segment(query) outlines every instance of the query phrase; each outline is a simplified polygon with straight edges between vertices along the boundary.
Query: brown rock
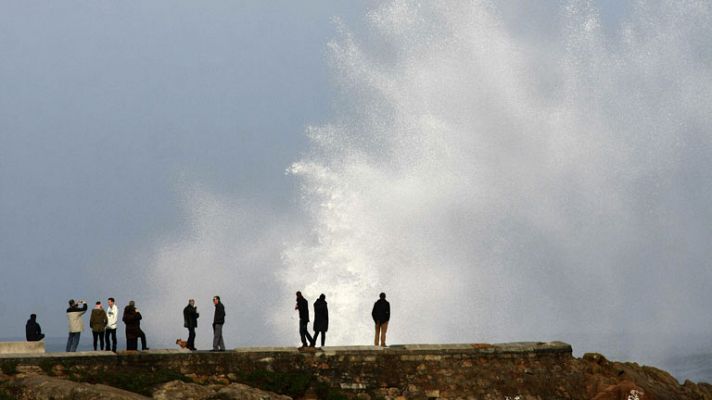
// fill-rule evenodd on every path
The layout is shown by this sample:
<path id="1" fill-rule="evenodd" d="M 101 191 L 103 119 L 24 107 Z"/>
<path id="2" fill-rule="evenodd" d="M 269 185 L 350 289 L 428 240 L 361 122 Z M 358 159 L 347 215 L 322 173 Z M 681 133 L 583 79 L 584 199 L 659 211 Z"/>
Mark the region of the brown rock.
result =
<path id="1" fill-rule="evenodd" d="M 253 388 L 244 384 L 234 383 L 219 390 L 215 399 L 255 400 L 268 400 L 272 399 L 279 400 L 291 400 L 291 397 L 286 396 Z"/>
<path id="2" fill-rule="evenodd" d="M 629 381 L 623 381 L 623 382 L 610 386 L 595 396 L 592 400 L 651 400 L 651 397 L 647 396 L 642 388 Z"/>
<path id="3" fill-rule="evenodd" d="M 285 400 L 291 399 L 290 397 L 268 392 L 253 388 L 243 384 L 234 383 L 226 386 L 218 385 L 212 385 L 206 386 L 178 381 L 173 381 L 159 386 L 153 393 L 153 400 L 209 400 L 213 399 L 228 400 L 232 399 L 249 400 L 266 400 L 270 399 Z"/>
<path id="4" fill-rule="evenodd" d="M 208 387 L 192 383 L 188 383 L 180 381 L 173 381 L 160 385 L 153 393 L 153 399 L 160 400 L 184 400 L 182 399 L 201 400 L 206 399 L 213 395 L 215 391 Z"/>
<path id="5" fill-rule="evenodd" d="M 149 398 L 134 393 L 104 385 L 96 385 L 84 383 L 80 383 L 41 375 L 35 375 L 14 381 L 12 385 L 18 396 L 18 400 L 94 400 L 98 399 L 107 400 L 144 400 Z"/>

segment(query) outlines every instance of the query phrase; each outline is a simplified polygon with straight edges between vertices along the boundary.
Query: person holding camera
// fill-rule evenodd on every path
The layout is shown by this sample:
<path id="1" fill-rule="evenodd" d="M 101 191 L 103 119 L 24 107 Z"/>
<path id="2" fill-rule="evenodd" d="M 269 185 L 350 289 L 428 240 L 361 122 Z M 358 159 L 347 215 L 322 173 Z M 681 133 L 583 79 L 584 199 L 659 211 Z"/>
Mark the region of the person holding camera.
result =
<path id="1" fill-rule="evenodd" d="M 66 312 L 68 320 L 69 334 L 65 352 L 76 352 L 79 342 L 81 333 L 83 330 L 83 323 L 82 316 L 86 313 L 88 306 L 84 300 L 80 300 L 76 303 L 74 299 L 69 299 L 69 307 Z"/>

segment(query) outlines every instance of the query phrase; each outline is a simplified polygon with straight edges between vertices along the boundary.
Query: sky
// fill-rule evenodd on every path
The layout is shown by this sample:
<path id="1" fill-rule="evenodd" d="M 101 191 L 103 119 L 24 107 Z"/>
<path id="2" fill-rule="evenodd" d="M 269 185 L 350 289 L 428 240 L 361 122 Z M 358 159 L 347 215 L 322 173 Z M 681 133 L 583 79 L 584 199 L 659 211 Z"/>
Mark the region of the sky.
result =
<path id="1" fill-rule="evenodd" d="M 141 281 L 147 277 L 139 271 L 126 270 L 133 252 L 140 251 L 157 237 L 182 227 L 180 186 L 197 184 L 217 194 L 245 198 L 285 214 L 295 207 L 294 182 L 284 172 L 306 147 L 305 126 L 325 119 L 331 111 L 328 66 L 325 61 L 326 43 L 334 34 L 333 15 L 355 15 L 359 7 L 345 2 L 243 2 L 215 1 L 208 5 L 191 2 L 99 2 L 3 1 L 0 34 L 0 82 L 0 257 L 3 269 L 1 313 L 16 322 L 1 325 L 0 336 L 17 336 L 27 314 L 34 311 L 58 335 L 62 334 L 65 302 L 72 297 L 101 298 L 109 297 L 117 280 Z"/>
<path id="2" fill-rule="evenodd" d="M 198 347 L 210 344 L 211 296 L 220 294 L 227 308 L 226 345 L 298 345 L 294 292 L 301 289 L 311 302 L 324 292 L 330 305 L 329 344 L 368 344 L 371 340 L 370 306 L 384 290 L 397 318 L 389 329 L 392 342 L 483 342 L 561 340 L 573 343 L 575 352 L 598 351 L 620 358 L 647 361 L 688 344 L 687 350 L 710 349 L 710 304 L 712 217 L 712 108 L 711 5 L 697 1 L 616 2 L 612 1 L 434 3 L 398 0 L 383 2 L 310 1 L 112 2 L 4 1 L 0 23 L 0 307 L 0 337 L 21 337 L 24 320 L 34 311 L 49 336 L 64 336 L 68 298 L 135 300 L 144 314 L 143 329 L 160 344 L 185 335 L 180 314 L 188 298 L 196 298 L 200 313 Z"/>

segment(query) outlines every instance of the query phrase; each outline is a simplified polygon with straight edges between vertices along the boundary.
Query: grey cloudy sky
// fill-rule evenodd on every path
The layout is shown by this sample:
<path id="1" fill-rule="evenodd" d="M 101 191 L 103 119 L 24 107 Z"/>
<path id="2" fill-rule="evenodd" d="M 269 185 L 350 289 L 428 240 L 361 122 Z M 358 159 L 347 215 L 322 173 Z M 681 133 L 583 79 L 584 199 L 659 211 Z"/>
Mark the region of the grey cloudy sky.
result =
<path id="1" fill-rule="evenodd" d="M 243 197 L 279 209 L 294 207 L 294 181 L 283 173 L 305 147 L 304 127 L 327 117 L 331 111 L 328 66 L 325 59 L 326 44 L 334 35 L 333 15 L 356 15 L 362 7 L 351 2 L 231 1 L 200 2 L 188 1 L 113 2 L 2 1 L 0 24 L 0 248 L 2 300 L 0 312 L 8 323 L 0 324 L 0 336 L 17 336 L 26 315 L 35 310 L 56 334 L 63 334 L 61 310 L 69 296 L 107 296 L 114 278 L 124 273 L 128 254 L 157 235 L 177 229 L 182 223 L 176 189 L 181 181 L 197 182 L 214 192 Z"/>

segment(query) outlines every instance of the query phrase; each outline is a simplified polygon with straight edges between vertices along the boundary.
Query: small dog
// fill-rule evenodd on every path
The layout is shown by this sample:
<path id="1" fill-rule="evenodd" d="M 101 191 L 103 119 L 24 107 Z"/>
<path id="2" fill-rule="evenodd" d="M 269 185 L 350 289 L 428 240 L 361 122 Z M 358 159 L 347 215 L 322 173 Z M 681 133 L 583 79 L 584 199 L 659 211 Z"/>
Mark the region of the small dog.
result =
<path id="1" fill-rule="evenodd" d="M 187 341 L 180 339 L 182 338 L 177 338 L 179 339 L 176 339 L 176 344 L 182 349 L 186 349 L 187 347 Z"/>

